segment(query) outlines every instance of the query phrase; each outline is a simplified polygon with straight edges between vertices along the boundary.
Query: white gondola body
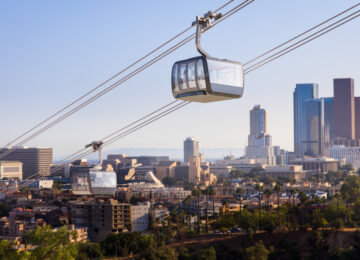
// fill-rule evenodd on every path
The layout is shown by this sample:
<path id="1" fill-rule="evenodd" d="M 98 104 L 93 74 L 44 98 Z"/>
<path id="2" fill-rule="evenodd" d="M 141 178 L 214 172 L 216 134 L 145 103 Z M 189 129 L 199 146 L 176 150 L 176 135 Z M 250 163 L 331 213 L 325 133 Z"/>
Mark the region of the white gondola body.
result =
<path id="1" fill-rule="evenodd" d="M 244 89 L 244 76 L 242 64 L 238 62 L 213 58 L 206 56 L 201 56 L 176 62 L 173 66 L 172 71 L 172 90 L 173 94 L 176 99 L 194 102 L 200 102 L 204 103 L 238 98 L 242 97 Z"/>

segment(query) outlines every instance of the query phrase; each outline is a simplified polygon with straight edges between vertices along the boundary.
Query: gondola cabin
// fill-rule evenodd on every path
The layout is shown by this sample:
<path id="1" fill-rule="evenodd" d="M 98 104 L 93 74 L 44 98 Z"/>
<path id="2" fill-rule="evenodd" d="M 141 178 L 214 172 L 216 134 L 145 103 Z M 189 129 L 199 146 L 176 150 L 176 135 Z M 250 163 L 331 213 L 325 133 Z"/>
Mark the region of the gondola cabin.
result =
<path id="1" fill-rule="evenodd" d="M 204 103 L 238 98 L 242 97 L 244 89 L 244 76 L 242 64 L 238 62 L 215 58 L 203 55 L 189 59 L 176 62 L 173 66 L 172 71 L 172 91 L 175 98 L 178 99 L 187 101 Z"/>
<path id="2" fill-rule="evenodd" d="M 72 186 L 72 190 L 75 195 L 105 195 L 112 196 L 116 192 L 117 186 L 117 177 L 115 172 L 109 171 L 102 171 L 90 169 L 90 171 L 76 172 L 72 173 L 71 180 Z"/>

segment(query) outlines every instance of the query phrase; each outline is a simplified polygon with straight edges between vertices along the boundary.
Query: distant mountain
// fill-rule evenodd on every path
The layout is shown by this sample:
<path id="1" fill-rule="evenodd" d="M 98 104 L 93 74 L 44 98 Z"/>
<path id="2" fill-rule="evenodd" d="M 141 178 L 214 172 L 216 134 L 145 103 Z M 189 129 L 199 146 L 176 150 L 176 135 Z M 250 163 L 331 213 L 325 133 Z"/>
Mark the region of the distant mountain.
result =
<path id="1" fill-rule="evenodd" d="M 104 158 L 106 158 L 107 154 L 125 154 L 129 156 L 138 156 L 142 155 L 147 156 L 169 156 L 171 160 L 183 160 L 183 150 L 174 148 L 122 148 L 120 149 L 116 149 L 109 151 L 104 152 Z M 230 148 L 200 148 L 200 152 L 204 154 L 207 161 L 213 161 L 218 159 L 222 159 L 225 155 L 226 156 L 230 154 Z M 231 148 L 231 154 L 238 158 L 244 154 L 244 149 L 238 148 Z M 87 158 L 91 159 L 97 159 L 98 154 L 93 154 Z"/>

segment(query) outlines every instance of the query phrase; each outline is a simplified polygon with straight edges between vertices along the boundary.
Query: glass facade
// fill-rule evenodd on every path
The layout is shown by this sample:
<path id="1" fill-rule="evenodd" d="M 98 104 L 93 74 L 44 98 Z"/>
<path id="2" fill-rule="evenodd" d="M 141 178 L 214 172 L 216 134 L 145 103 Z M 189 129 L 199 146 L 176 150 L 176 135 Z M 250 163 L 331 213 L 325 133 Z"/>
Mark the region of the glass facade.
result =
<path id="1" fill-rule="evenodd" d="M 195 102 L 211 102 L 241 97 L 243 93 L 244 84 L 243 69 L 241 64 L 239 63 L 226 60 L 220 60 L 213 58 L 201 56 L 175 63 L 172 70 L 172 87 L 174 98 Z"/>
<path id="2" fill-rule="evenodd" d="M 256 136 L 263 135 L 267 133 L 267 121 L 266 110 L 260 107 L 260 105 L 255 105 L 253 109 L 251 110 L 250 111 L 250 135 Z"/>
<path id="3" fill-rule="evenodd" d="M 90 171 L 90 178 L 92 190 L 92 194 L 95 195 L 112 195 L 115 193 L 117 186 L 117 179 L 116 174 L 115 172 L 101 171 Z"/>
<path id="4" fill-rule="evenodd" d="M 324 150 L 324 99 L 312 99 L 304 102 L 304 110 L 303 127 L 303 131 L 304 137 L 303 139 L 304 155 L 311 156 L 315 156 L 322 155 Z"/>
<path id="5" fill-rule="evenodd" d="M 323 98 L 324 102 L 324 155 L 329 156 L 329 152 L 331 145 L 333 141 L 334 131 L 334 99 L 332 98 Z"/>
<path id="6" fill-rule="evenodd" d="M 305 150 L 304 143 L 305 135 L 303 131 L 304 119 L 305 121 L 304 112 L 304 104 L 306 100 L 318 98 L 318 84 L 310 83 L 312 84 L 296 84 L 295 90 L 293 94 L 294 116 L 294 150 L 297 156 L 303 156 Z"/>
<path id="7" fill-rule="evenodd" d="M 95 171 L 89 170 L 91 171 L 74 172 L 71 178 L 72 186 L 72 190 L 74 194 L 79 195 L 112 195 L 115 193 L 117 186 L 117 177 L 115 172 L 99 171 Z"/>

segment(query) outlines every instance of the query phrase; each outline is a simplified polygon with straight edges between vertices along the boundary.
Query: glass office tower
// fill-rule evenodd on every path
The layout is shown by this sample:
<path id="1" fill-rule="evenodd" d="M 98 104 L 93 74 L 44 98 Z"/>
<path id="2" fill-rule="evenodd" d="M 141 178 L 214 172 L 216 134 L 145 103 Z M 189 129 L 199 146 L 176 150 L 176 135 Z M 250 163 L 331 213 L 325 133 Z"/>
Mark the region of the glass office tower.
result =
<path id="1" fill-rule="evenodd" d="M 304 102 L 303 135 L 304 133 L 303 143 L 304 151 L 304 155 L 316 157 L 315 156 L 323 155 L 324 151 L 324 99 L 311 99 Z"/>
<path id="2" fill-rule="evenodd" d="M 318 98 L 318 84 L 312 83 L 308 84 L 296 84 L 295 90 L 293 94 L 294 116 L 294 150 L 297 156 L 303 156 L 305 151 L 304 141 L 305 139 L 305 135 L 303 131 L 304 121 L 305 117 L 304 116 L 304 105 L 305 101 Z"/>
<path id="3" fill-rule="evenodd" d="M 324 101 L 324 150 L 323 154 L 326 156 L 329 156 L 329 153 L 331 145 L 333 141 L 334 133 L 334 99 L 332 98 L 322 98 Z"/>

